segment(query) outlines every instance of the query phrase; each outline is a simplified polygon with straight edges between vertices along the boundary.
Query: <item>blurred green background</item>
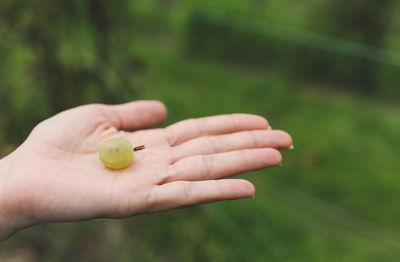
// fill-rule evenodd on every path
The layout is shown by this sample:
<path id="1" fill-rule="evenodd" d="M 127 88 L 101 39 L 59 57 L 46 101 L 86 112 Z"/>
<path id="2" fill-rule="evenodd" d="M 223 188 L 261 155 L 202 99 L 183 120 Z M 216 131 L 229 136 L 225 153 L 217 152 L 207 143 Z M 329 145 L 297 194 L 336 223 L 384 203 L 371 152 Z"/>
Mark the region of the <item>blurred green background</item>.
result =
<path id="1" fill-rule="evenodd" d="M 276 0 L 228 1 L 170 0 L 124 1 L 86 0 L 30 1 L 1 0 L 0 6 L 0 156 L 8 154 L 22 142 L 37 123 L 65 109 L 88 103 L 120 103 L 141 99 L 160 99 L 170 108 L 166 125 L 183 119 L 224 113 L 243 112 L 259 114 L 268 118 L 273 128 L 286 130 L 293 135 L 295 150 L 284 152 L 283 166 L 242 175 L 256 184 L 256 198 L 207 205 L 163 213 L 139 216 L 123 220 L 101 220 L 79 223 L 43 225 L 22 231 L 0 244 L 0 261 L 277 261 L 380 261 L 396 261 L 400 256 L 400 108 L 398 104 L 400 93 L 400 2 L 392 0 L 312 0 L 302 1 Z"/>

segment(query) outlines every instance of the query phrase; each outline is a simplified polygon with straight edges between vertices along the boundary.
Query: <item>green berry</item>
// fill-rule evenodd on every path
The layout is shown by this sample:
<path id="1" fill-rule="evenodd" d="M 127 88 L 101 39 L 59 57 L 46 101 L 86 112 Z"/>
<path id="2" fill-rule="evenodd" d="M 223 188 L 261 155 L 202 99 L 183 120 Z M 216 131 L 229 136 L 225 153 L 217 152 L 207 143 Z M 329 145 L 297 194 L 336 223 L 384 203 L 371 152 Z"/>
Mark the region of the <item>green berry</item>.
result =
<path id="1" fill-rule="evenodd" d="M 130 165 L 133 159 L 134 155 L 134 149 L 131 143 L 127 139 L 123 138 L 112 138 L 102 143 L 99 149 L 99 157 L 105 166 L 112 169 L 122 169 Z"/>

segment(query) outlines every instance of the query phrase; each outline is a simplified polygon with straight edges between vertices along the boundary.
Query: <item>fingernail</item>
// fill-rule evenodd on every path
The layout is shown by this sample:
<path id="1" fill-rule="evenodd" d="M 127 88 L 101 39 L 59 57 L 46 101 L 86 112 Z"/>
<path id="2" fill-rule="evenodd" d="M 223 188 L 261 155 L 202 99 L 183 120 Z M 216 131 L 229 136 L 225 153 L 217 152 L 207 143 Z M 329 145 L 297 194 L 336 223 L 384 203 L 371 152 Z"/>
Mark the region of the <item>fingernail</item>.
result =
<path id="1" fill-rule="evenodd" d="M 288 148 L 291 150 L 295 149 L 294 148 L 294 146 L 292 145 Z"/>
<path id="2" fill-rule="evenodd" d="M 269 125 L 267 130 L 272 130 L 272 129 L 271 125 Z"/>

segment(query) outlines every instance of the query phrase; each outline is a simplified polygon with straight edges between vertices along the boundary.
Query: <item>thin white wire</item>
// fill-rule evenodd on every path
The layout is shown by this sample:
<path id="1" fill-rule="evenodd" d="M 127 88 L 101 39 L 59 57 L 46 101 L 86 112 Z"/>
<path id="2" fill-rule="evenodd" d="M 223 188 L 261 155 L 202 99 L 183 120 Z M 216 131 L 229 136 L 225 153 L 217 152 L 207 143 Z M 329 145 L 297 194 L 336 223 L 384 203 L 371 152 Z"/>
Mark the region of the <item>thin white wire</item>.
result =
<path id="1" fill-rule="evenodd" d="M 203 11 L 207 17 L 207 18 L 217 23 L 228 25 L 233 25 L 245 30 L 255 33 L 294 43 L 324 50 L 354 57 L 373 61 L 392 66 L 400 67 L 400 53 L 387 49 L 373 46 L 339 38 L 332 36 L 314 32 L 294 27 L 285 26 L 268 20 L 230 13 L 216 9 L 204 8 L 198 8 Z"/>

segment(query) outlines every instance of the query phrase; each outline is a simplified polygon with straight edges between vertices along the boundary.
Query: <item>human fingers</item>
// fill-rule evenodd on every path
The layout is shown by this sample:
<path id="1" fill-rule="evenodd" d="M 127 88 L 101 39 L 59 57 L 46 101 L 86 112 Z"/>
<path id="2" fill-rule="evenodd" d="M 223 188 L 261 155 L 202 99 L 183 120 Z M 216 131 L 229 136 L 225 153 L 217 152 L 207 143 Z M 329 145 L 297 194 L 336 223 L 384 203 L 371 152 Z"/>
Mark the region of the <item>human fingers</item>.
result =
<path id="1" fill-rule="evenodd" d="M 249 131 L 245 131 L 228 134 L 209 136 L 205 136 L 192 139 L 177 146 L 173 147 L 172 151 L 173 153 L 173 163 L 184 158 L 195 155 L 202 155 L 225 152 L 242 149 L 259 148 L 289 148 L 292 144 L 292 139 L 289 134 L 283 131 L 273 130 L 253 130 Z"/>
<path id="2" fill-rule="evenodd" d="M 203 155 L 198 155 L 192 156 L 182 159 L 168 167 L 168 171 L 166 175 L 162 180 L 161 183 L 165 183 L 182 180 L 183 181 L 187 180 L 189 181 L 218 179 L 234 175 L 245 172 L 278 165 L 282 162 L 282 156 L 278 150 L 270 148 L 258 148 L 256 149 L 247 149 L 215 154 Z"/>
<path id="3" fill-rule="evenodd" d="M 106 109 L 108 112 L 111 119 L 117 128 L 122 130 L 147 128 L 152 127 L 163 122 L 166 118 L 167 112 L 165 105 L 158 101 L 152 100 L 143 100 L 117 105 L 107 105 Z"/>
<path id="4" fill-rule="evenodd" d="M 165 184 L 157 187 L 151 192 L 149 197 L 152 201 L 151 207 L 147 212 L 153 212 L 185 207 L 199 204 L 231 199 L 248 198 L 254 196 L 255 190 L 253 185 L 249 181 L 241 179 L 224 179 L 220 180 L 213 180 L 189 182 L 190 181 L 177 181 Z"/>
<path id="5" fill-rule="evenodd" d="M 247 114 L 231 114 L 229 115 L 223 115 L 191 119 L 181 121 L 170 126 L 165 129 L 167 137 L 172 147 L 173 146 L 178 145 L 191 139 L 202 136 L 224 134 L 248 130 L 263 129 L 268 129 L 268 123 L 266 119 L 260 116 Z"/>

